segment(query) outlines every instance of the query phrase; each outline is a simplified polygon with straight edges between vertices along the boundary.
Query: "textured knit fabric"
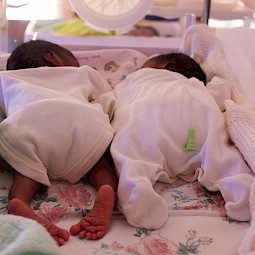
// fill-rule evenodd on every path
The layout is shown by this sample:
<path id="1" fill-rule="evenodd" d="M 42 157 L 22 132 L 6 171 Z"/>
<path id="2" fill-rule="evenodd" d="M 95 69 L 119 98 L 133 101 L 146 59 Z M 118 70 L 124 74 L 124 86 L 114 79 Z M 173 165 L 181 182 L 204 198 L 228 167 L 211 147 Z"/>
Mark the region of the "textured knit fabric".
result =
<path id="1" fill-rule="evenodd" d="M 239 149 L 242 153 L 244 157 L 253 171 L 255 173 L 255 156 L 254 158 L 255 152 L 255 105 L 249 105 L 251 104 L 243 105 L 237 105 L 233 100 L 229 100 L 225 102 L 226 106 L 226 115 L 229 132 L 232 139 L 235 144 Z"/>
<path id="2" fill-rule="evenodd" d="M 254 35 L 254 31 L 246 28 L 239 28 L 226 33 L 220 38 L 215 33 L 212 29 L 205 25 L 194 25 L 187 30 L 180 50 L 194 57 L 201 65 L 204 70 L 207 73 L 209 81 L 212 77 L 217 76 L 227 80 L 231 86 L 231 99 L 225 100 L 226 118 L 228 131 L 231 138 L 235 145 L 240 151 L 247 162 L 253 171 L 255 170 L 254 156 L 255 146 L 255 136 L 254 132 L 255 128 L 255 109 L 253 93 L 249 92 L 254 90 L 254 57 L 250 49 L 253 45 Z M 249 204 L 251 212 L 251 225 L 246 235 L 242 241 L 239 251 L 239 255 L 255 255 L 255 225 L 254 221 L 255 217 L 255 181 L 253 181 L 250 192 L 250 199 Z M 237 74 L 241 76 L 242 87 L 237 77 Z M 238 192 L 238 187 L 233 187 L 234 191 Z M 226 57 L 226 52 L 228 59 L 233 62 L 229 63 Z M 225 44 L 223 49 L 222 40 Z M 249 99 L 246 98 L 248 94 Z M 236 75 L 233 70 L 237 73 Z"/>
<path id="3" fill-rule="evenodd" d="M 23 217 L 11 215 L 0 215 L 0 255 L 23 255 L 27 254 L 40 255 L 60 255 L 60 250 L 53 239 L 46 230 L 45 228 L 38 223 L 32 220 Z"/>

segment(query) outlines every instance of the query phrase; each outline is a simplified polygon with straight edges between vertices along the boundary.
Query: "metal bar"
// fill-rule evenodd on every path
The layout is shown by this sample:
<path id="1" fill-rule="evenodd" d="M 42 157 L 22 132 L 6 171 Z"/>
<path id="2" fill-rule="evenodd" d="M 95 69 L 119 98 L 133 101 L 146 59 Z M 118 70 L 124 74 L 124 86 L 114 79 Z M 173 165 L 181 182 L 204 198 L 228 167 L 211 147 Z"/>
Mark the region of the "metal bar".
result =
<path id="1" fill-rule="evenodd" d="M 211 0 L 204 0 L 202 15 L 201 20 L 203 23 L 208 24 L 208 21 L 210 17 L 211 4 Z"/>

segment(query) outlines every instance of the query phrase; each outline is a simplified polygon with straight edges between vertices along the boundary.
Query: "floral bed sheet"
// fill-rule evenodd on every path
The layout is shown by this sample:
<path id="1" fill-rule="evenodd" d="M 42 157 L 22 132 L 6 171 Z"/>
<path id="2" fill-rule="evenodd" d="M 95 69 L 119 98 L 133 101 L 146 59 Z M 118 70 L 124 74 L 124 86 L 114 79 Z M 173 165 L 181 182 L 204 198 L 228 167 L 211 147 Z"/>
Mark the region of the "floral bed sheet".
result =
<path id="1" fill-rule="evenodd" d="M 72 254 L 79 255 L 101 255 L 105 254 L 118 255 L 184 255 L 195 254 L 212 255 L 216 254 L 223 255 L 231 255 L 238 254 L 238 248 L 249 226 L 249 222 L 236 222 L 226 216 L 223 199 L 219 192 L 211 192 L 202 187 L 198 182 L 190 183 L 186 183 L 180 179 L 173 184 L 156 183 L 155 190 L 169 203 L 169 218 L 166 224 L 158 230 L 151 230 L 135 228 L 129 225 L 121 214 L 116 211 L 113 216 L 109 231 L 105 237 L 96 241 L 82 240 L 76 237 L 71 236 L 70 240 L 62 247 L 60 247 L 61 255 L 68 255 Z M 32 204 L 33 210 L 38 214 L 64 228 L 69 229 L 71 225 L 79 221 L 87 209 L 91 208 L 94 202 L 96 191 L 85 179 L 74 185 L 71 185 L 65 182 L 56 181 L 52 182 L 52 186 L 45 192 L 35 197 Z M 0 214 L 7 214 L 8 191 L 12 182 L 12 175 L 6 170 L 0 171 Z"/>

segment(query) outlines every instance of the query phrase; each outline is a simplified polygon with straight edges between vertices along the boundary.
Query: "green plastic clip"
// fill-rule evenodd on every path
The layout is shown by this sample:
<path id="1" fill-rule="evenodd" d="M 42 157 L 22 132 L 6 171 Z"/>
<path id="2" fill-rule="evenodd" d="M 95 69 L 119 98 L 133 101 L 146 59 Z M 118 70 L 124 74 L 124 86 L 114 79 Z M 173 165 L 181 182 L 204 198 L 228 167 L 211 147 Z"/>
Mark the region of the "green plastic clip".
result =
<path id="1" fill-rule="evenodd" d="M 190 128 L 189 130 L 189 134 L 188 141 L 184 146 L 184 150 L 187 151 L 196 151 L 200 150 L 196 147 L 195 142 L 195 130 L 194 128 Z"/>

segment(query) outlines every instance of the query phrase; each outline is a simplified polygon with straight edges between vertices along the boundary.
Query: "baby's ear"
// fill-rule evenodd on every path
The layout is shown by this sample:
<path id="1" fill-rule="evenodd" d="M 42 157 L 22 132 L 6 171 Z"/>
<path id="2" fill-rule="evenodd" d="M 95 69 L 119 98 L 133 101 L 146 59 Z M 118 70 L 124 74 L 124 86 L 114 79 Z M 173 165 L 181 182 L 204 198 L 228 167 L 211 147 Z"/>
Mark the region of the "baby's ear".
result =
<path id="1" fill-rule="evenodd" d="M 202 65 L 205 60 L 203 55 L 197 52 L 194 52 L 191 57 L 200 65 Z"/>
<path id="2" fill-rule="evenodd" d="M 50 50 L 47 50 L 47 51 L 43 53 L 43 57 L 46 62 L 51 62 L 54 57 L 53 56 L 54 53 Z"/>
<path id="3" fill-rule="evenodd" d="M 47 51 L 43 53 L 43 57 L 44 61 L 49 65 L 47 66 L 58 66 L 62 64 L 60 63 L 61 61 L 60 57 L 53 51 L 51 50 L 47 50 Z"/>

